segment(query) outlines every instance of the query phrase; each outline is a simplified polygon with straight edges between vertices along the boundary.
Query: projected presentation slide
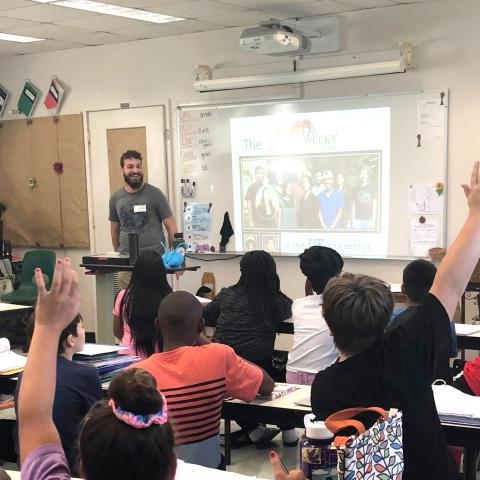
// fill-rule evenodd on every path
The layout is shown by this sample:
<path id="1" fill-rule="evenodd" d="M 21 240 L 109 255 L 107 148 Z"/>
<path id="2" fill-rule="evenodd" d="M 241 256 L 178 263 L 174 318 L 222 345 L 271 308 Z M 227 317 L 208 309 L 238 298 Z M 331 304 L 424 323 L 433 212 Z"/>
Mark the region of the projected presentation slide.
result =
<path id="1" fill-rule="evenodd" d="M 370 108 L 364 109 L 275 115 L 260 117 L 236 118 L 231 120 L 234 185 L 236 248 L 244 251 L 263 249 L 273 253 L 297 253 L 312 245 L 328 245 L 343 254 L 359 256 L 373 256 L 386 255 L 388 236 L 388 204 L 390 140 L 390 108 Z"/>

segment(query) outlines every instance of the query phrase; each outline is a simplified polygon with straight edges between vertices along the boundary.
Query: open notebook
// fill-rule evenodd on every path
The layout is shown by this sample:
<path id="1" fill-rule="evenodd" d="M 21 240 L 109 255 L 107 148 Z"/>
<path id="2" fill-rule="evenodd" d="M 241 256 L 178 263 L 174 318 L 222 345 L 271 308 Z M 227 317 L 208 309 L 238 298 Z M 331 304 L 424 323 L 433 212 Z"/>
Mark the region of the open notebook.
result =
<path id="1" fill-rule="evenodd" d="M 455 323 L 455 328 L 457 335 L 469 335 L 473 334 L 478 333 L 480 332 L 480 325 L 474 324 L 463 324 Z"/>
<path id="2" fill-rule="evenodd" d="M 467 425 L 480 426 L 480 397 L 469 395 L 462 392 L 448 385 L 442 384 L 432 386 L 436 406 L 440 419 L 443 421 Z"/>

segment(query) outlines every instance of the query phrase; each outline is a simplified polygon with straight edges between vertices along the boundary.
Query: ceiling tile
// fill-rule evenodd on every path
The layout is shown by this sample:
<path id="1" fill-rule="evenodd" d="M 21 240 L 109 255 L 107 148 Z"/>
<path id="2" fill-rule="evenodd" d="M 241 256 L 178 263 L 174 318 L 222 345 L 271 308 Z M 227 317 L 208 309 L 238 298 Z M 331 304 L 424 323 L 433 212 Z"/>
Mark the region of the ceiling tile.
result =
<path id="1" fill-rule="evenodd" d="M 67 36 L 73 36 L 76 34 L 86 34 L 85 30 L 76 29 L 72 27 L 64 27 L 59 25 L 44 23 L 27 27 L 11 29 L 5 29 L 5 33 L 12 33 L 25 36 L 29 36 L 38 38 L 51 39 L 56 39 L 63 38 Z"/>
<path id="2" fill-rule="evenodd" d="M 68 20 L 56 23 L 63 26 L 69 26 L 97 31 L 112 31 L 124 28 L 131 28 L 143 26 L 147 23 L 143 21 L 130 19 L 111 15 L 98 14 L 87 18 L 80 18 Z"/>
<path id="3" fill-rule="evenodd" d="M 82 17 L 93 16 L 93 12 L 88 12 L 75 9 L 49 5 L 45 4 L 37 4 L 29 7 L 12 9 L 0 12 L 2 16 L 7 17 L 29 20 L 40 22 L 50 22 L 55 23 L 66 20 Z"/>
<path id="4" fill-rule="evenodd" d="M 331 0 L 320 0 L 298 5 L 293 2 L 283 5 L 274 5 L 261 8 L 266 12 L 270 13 L 274 15 L 278 14 L 289 15 L 296 18 L 303 17 L 315 16 L 332 14 L 355 10 L 357 8 Z"/>
<path id="5" fill-rule="evenodd" d="M 22 7 L 30 6 L 33 4 L 32 3 L 26 0 L 1 0 L 0 3 L 0 11 Z"/>
<path id="6" fill-rule="evenodd" d="M 20 45 L 19 43 L 0 41 L 0 53 L 14 53 L 12 54 L 18 53 L 17 47 Z"/>
<path id="7" fill-rule="evenodd" d="M 263 21 L 271 20 L 271 15 L 265 12 L 262 12 L 258 10 L 249 10 L 251 11 L 218 16 L 210 16 L 200 17 L 200 20 L 230 27 L 250 25 L 257 24 Z"/>
<path id="8" fill-rule="evenodd" d="M 43 52 L 85 47 L 85 45 L 79 43 L 67 42 L 50 40 L 46 40 L 41 42 L 25 43 L 6 42 L 0 41 L 0 51 L 14 52 L 20 54 L 26 54 Z M 4 43 L 10 43 L 10 46 L 5 46 Z"/>
<path id="9" fill-rule="evenodd" d="M 121 43 L 128 42 L 134 40 L 133 38 L 125 35 L 118 34 L 107 32 L 87 32 L 82 34 L 77 34 L 74 36 L 69 37 L 65 37 L 64 40 L 67 41 L 89 45 L 100 45 L 116 43 Z"/>
<path id="10" fill-rule="evenodd" d="M 118 5 L 135 8 L 159 7 L 164 5 L 168 5 L 182 3 L 190 0 L 102 0 L 103 3 L 113 4 Z"/>
<path id="11" fill-rule="evenodd" d="M 292 0 L 217 0 L 222 3 L 239 6 L 244 8 L 261 9 L 268 6 L 274 6 L 286 4 L 289 5 L 293 4 Z M 313 0 L 296 0 L 294 5 L 299 5 L 305 3 L 311 3 Z"/>
<path id="12" fill-rule="evenodd" d="M 190 33 L 206 31 L 215 30 L 225 28 L 224 26 L 208 22 L 191 19 L 187 19 L 179 22 L 175 22 L 177 26 L 186 32 L 186 33 Z"/>
<path id="13" fill-rule="evenodd" d="M 390 0 L 338 0 L 339 3 L 342 3 L 347 5 L 356 7 L 361 8 L 373 8 L 398 5 L 396 3 Z"/>
<path id="14" fill-rule="evenodd" d="M 15 19 L 4 17 L 3 18 L 0 13 L 0 31 L 6 31 L 7 29 L 11 31 L 13 29 L 34 26 L 40 24 L 37 22 L 27 21 L 25 20 Z"/>
<path id="15" fill-rule="evenodd" d="M 371 8 L 377 8 L 439 0 L 247 0 L 100 0 L 108 3 L 143 9 L 186 18 L 186 20 L 164 24 L 156 24 L 118 17 L 71 9 L 52 5 L 40 4 L 25 0 L 0 0 L 0 31 L 41 37 L 49 40 L 27 44 L 0 41 L 0 56 L 77 48 L 85 46 L 118 43 L 147 38 L 155 38 L 241 26 L 258 24 L 273 17 L 280 19 L 318 16 Z"/>
<path id="16" fill-rule="evenodd" d="M 130 38 L 142 39 L 149 38 L 157 38 L 192 33 L 187 29 L 181 28 L 178 25 L 183 22 L 176 22 L 168 24 L 162 24 L 148 25 L 132 28 L 126 28 L 118 30 L 114 30 L 113 33 L 124 35 Z M 214 26 L 217 28 L 222 28 L 218 26 Z"/>
<path id="17" fill-rule="evenodd" d="M 166 5 L 158 7 L 149 7 L 148 10 L 179 17 L 190 18 L 198 18 L 202 16 L 210 16 L 243 12 L 247 10 L 246 8 L 222 3 L 212 0 L 195 0 L 193 1 L 183 2 L 178 4 Z"/>

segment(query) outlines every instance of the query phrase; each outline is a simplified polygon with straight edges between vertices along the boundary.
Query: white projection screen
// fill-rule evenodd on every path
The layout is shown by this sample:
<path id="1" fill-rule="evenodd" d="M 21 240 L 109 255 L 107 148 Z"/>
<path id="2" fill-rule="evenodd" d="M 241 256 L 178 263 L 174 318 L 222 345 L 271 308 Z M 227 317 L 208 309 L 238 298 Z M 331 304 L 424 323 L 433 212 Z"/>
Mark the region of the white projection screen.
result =
<path id="1" fill-rule="evenodd" d="M 212 203 L 212 238 L 217 250 L 224 213 L 229 212 L 234 232 L 226 250 L 240 252 L 262 248 L 276 255 L 296 255 L 312 245 L 325 245 L 334 248 L 346 257 L 371 258 L 410 258 L 420 255 L 422 245 L 444 246 L 445 242 L 445 220 L 446 189 L 432 187 L 446 182 L 448 90 L 435 91 L 284 102 L 269 102 L 195 107 L 183 106 L 178 109 L 177 179 L 188 179 L 196 184 L 195 197 L 181 199 L 180 208 L 184 210 L 184 203 Z M 185 232 L 191 251 L 196 250 L 194 237 Z"/>

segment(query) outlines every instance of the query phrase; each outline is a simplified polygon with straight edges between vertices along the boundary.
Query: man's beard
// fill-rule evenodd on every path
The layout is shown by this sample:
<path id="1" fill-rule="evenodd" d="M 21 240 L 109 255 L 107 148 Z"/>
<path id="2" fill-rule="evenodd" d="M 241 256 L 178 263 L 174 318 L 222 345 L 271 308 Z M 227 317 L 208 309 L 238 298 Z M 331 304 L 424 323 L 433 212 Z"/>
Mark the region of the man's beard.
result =
<path id="1" fill-rule="evenodd" d="M 127 183 L 131 188 L 135 190 L 140 188 L 142 186 L 143 182 L 143 174 L 139 174 L 139 176 L 134 178 L 132 178 L 128 175 L 124 174 L 123 176 L 124 176 L 125 183 Z"/>

